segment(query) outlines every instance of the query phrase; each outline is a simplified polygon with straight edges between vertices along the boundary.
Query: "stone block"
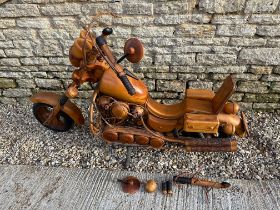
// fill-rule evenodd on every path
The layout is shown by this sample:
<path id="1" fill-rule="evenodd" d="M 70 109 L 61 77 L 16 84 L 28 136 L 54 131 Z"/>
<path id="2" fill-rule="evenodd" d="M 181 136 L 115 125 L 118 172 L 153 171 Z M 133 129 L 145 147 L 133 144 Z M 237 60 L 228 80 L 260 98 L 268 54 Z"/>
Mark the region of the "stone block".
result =
<path id="1" fill-rule="evenodd" d="M 257 94 L 245 93 L 244 96 L 243 101 L 246 102 L 256 102 L 257 100 Z"/>
<path id="2" fill-rule="evenodd" d="M 17 19 L 17 26 L 25 28 L 36 28 L 41 29 L 50 28 L 50 23 L 48 19 L 46 18 L 19 18 L 21 19 Z"/>
<path id="3" fill-rule="evenodd" d="M 280 109 L 280 103 L 254 103 L 253 105 L 253 109 L 258 109 L 271 110 Z"/>
<path id="4" fill-rule="evenodd" d="M 45 40 L 41 42 L 33 49 L 34 54 L 37 56 L 43 56 L 41 57 L 50 56 L 63 56 L 63 51 L 59 42 L 55 40 Z"/>
<path id="5" fill-rule="evenodd" d="M 18 84 L 19 88 L 35 88 L 36 86 L 36 85 L 33 79 L 17 79 L 16 82 Z"/>
<path id="6" fill-rule="evenodd" d="M 3 33 L 1 31 L 0 33 L 0 40 L 5 40 L 6 39 Z"/>
<path id="7" fill-rule="evenodd" d="M 24 17 L 29 16 L 33 17 L 36 16 L 40 16 L 40 13 L 37 5 L 35 4 L 7 4 L 4 6 L 0 7 L 0 17 L 2 18 L 13 17 L 11 18 L 18 17 Z"/>
<path id="8" fill-rule="evenodd" d="M 232 54 L 198 54 L 197 57 L 197 62 L 198 64 L 211 65 L 224 65 L 235 64 L 237 59 L 237 56 Z"/>
<path id="9" fill-rule="evenodd" d="M 16 24 L 14 19 L 0 19 L 0 29 L 9 28 L 14 27 Z"/>
<path id="10" fill-rule="evenodd" d="M 212 52 L 212 47 L 210 46 L 194 46 L 190 45 L 192 46 L 187 46 L 177 47 L 172 50 L 172 53 L 190 53 L 194 52 L 201 53 L 208 53 Z"/>
<path id="11" fill-rule="evenodd" d="M 174 54 L 172 55 L 171 64 L 174 65 L 191 65 L 195 64 L 195 54 L 193 53 L 189 53 L 191 54 Z"/>
<path id="12" fill-rule="evenodd" d="M 133 4 L 135 3 L 130 3 L 128 4 L 123 4 L 123 12 L 124 14 L 133 15 L 153 15 L 153 4 L 151 3 L 141 3 Z"/>
<path id="13" fill-rule="evenodd" d="M 240 82 L 237 88 L 237 91 L 248 93 L 268 93 L 268 89 L 270 85 L 268 82 L 253 81 L 247 82 L 243 81 L 245 82 Z"/>
<path id="14" fill-rule="evenodd" d="M 241 47 L 237 47 L 223 46 L 212 46 L 211 48 L 211 52 L 218 54 L 233 54 L 237 55 L 238 53 L 241 49 Z"/>
<path id="15" fill-rule="evenodd" d="M 157 87 L 157 91 L 161 91 L 178 92 L 184 92 L 185 90 L 185 83 L 184 81 L 172 80 L 158 80 L 156 81 Z"/>
<path id="16" fill-rule="evenodd" d="M 81 5 L 77 3 L 67 3 L 65 4 L 49 4 L 45 6 L 42 6 L 41 9 L 42 14 L 50 16 L 59 16 L 76 15 L 80 15 L 81 13 Z"/>
<path id="17" fill-rule="evenodd" d="M 234 93 L 230 98 L 230 100 L 237 102 L 238 102 L 242 101 L 244 94 L 242 93 Z"/>
<path id="18" fill-rule="evenodd" d="M 41 40 L 35 39 L 33 40 L 14 40 L 12 41 L 15 47 L 16 48 L 20 48 L 29 49 L 34 47 L 41 42 L 39 41 Z"/>
<path id="19" fill-rule="evenodd" d="M 147 73 L 145 74 L 146 78 L 153 79 L 159 79 L 168 80 L 172 80 L 177 79 L 177 74 L 175 73 L 162 73 L 156 72 L 158 73 Z"/>
<path id="20" fill-rule="evenodd" d="M 171 58 L 172 55 L 170 54 L 171 55 L 167 54 L 162 54 L 164 55 L 157 54 L 155 57 L 155 62 L 154 60 L 155 65 L 160 65 L 165 64 L 163 65 L 168 65 L 170 64 L 172 59 Z"/>
<path id="21" fill-rule="evenodd" d="M 231 1 L 233 0 L 200 0 L 199 3 L 199 9 L 208 13 L 224 13 L 235 12 L 239 12 L 243 10 L 245 6 L 245 0 Z"/>
<path id="22" fill-rule="evenodd" d="M 161 47 L 153 47 L 152 49 L 148 49 L 147 48 L 146 53 L 151 54 L 171 54 L 173 50 L 171 48 Z"/>
<path id="23" fill-rule="evenodd" d="M 252 13 L 265 13 L 274 12 L 278 6 L 279 0 L 268 0 L 264 1 L 260 0 L 248 0 L 246 4 L 245 11 L 243 12 L 251 14 Z"/>
<path id="24" fill-rule="evenodd" d="M 271 74 L 272 72 L 273 67 L 269 66 L 251 66 L 251 69 L 250 67 L 249 72 L 256 74 Z"/>
<path id="25" fill-rule="evenodd" d="M 43 88 L 50 89 L 59 90 L 63 88 L 61 81 L 54 79 L 47 79 L 35 78 L 35 82 L 36 84 L 39 88 Z"/>
<path id="26" fill-rule="evenodd" d="M 231 15 L 227 14 L 225 15 L 214 15 L 214 16 L 211 22 L 213 24 L 243 24 L 247 23 L 248 19 L 249 16 L 247 15 L 243 16 L 245 15 Z"/>
<path id="27" fill-rule="evenodd" d="M 0 41 L 0 48 L 2 49 L 13 48 L 14 46 L 12 41 Z"/>
<path id="28" fill-rule="evenodd" d="M 6 55 L 4 51 L 5 50 L 0 49 L 0 58 L 5 58 L 6 56 Z"/>
<path id="29" fill-rule="evenodd" d="M 3 91 L 3 96 L 10 97 L 27 97 L 32 95 L 32 93 L 30 89 L 23 89 L 19 88 L 15 88 L 13 89 L 7 89 Z"/>
<path id="30" fill-rule="evenodd" d="M 83 4 L 82 7 L 82 11 L 84 15 L 90 15 L 88 16 L 97 15 L 101 11 L 105 11 L 109 13 L 118 14 L 122 14 L 123 10 L 122 7 L 122 3 L 117 3 L 119 2 L 113 3 L 97 3 L 93 2 L 95 3 Z"/>
<path id="31" fill-rule="evenodd" d="M 145 79 L 143 80 L 146 85 L 147 86 L 149 91 L 151 91 L 155 90 L 155 80 L 153 79 Z"/>
<path id="32" fill-rule="evenodd" d="M 280 82 L 272 82 L 271 87 L 271 92 L 278 93 L 280 93 Z"/>
<path id="33" fill-rule="evenodd" d="M 257 26 L 256 34 L 260 36 L 276 37 L 280 36 L 280 25 L 267 25 L 265 26 Z"/>
<path id="34" fill-rule="evenodd" d="M 11 104 L 16 105 L 17 103 L 16 99 L 12 98 L 4 97 L 0 97 L 0 103 L 3 104 Z"/>
<path id="35" fill-rule="evenodd" d="M 68 57 L 51 57 L 49 58 L 49 62 L 50 64 L 59 65 L 71 65 Z"/>
<path id="36" fill-rule="evenodd" d="M 273 73 L 278 74 L 280 74 L 280 67 L 278 66 L 276 66 L 273 71 Z"/>
<path id="37" fill-rule="evenodd" d="M 76 29 L 78 26 L 77 20 L 73 17 L 54 17 L 52 18 L 53 28 L 61 29 L 70 30 Z"/>
<path id="38" fill-rule="evenodd" d="M 212 90 L 213 84 L 212 82 L 206 81 L 189 81 L 188 83 L 190 86 L 190 88 L 197 89 L 207 89 Z"/>
<path id="39" fill-rule="evenodd" d="M 183 81 L 196 80 L 198 79 L 198 76 L 195 74 L 183 73 L 179 73 L 178 75 L 178 79 Z"/>
<path id="40" fill-rule="evenodd" d="M 217 45 L 215 46 L 220 45 L 228 45 L 229 41 L 229 37 L 222 37 L 216 38 L 218 37 L 214 37 L 210 38 L 194 38 L 193 40 L 193 44 L 196 45 Z"/>
<path id="41" fill-rule="evenodd" d="M 238 38 L 236 37 L 232 37 L 229 43 L 230 45 L 235 46 L 250 46 L 248 47 L 257 46 L 264 46 L 266 43 L 266 39 L 264 38 L 246 38 L 242 37 Z"/>
<path id="42" fill-rule="evenodd" d="M 0 71 L 0 77 L 5 78 L 25 78 L 25 73 L 21 72 L 16 72 L 4 71 Z"/>
<path id="43" fill-rule="evenodd" d="M 40 30 L 39 33 L 40 38 L 45 39 L 59 39 L 63 40 L 66 39 L 70 39 L 70 34 L 66 30 L 60 29 L 56 29 L 58 30 L 50 29 L 52 30 L 48 29 L 50 30 Z"/>
<path id="44" fill-rule="evenodd" d="M 170 71 L 173 72 L 189 73 L 200 73 L 205 72 L 206 68 L 205 66 L 170 66 Z"/>
<path id="45" fill-rule="evenodd" d="M 278 48 L 254 48 L 250 49 L 242 49 L 239 55 L 238 59 L 239 63 L 243 64 L 247 64 L 266 65 L 279 65 L 280 63 L 280 49 Z"/>
<path id="46" fill-rule="evenodd" d="M 153 72 L 169 72 L 169 66 L 159 65 L 155 66 L 141 66 L 140 69 L 137 70 L 137 72 L 142 72 L 144 73 L 151 72 L 155 73 Z"/>
<path id="47" fill-rule="evenodd" d="M 0 72 L 3 71 L 8 71 L 16 73 L 17 72 L 23 72 L 38 71 L 38 67 L 34 66 L 10 66 L 4 65 L 6 66 L 0 66 Z"/>
<path id="48" fill-rule="evenodd" d="M 199 24 L 183 24 L 175 30 L 175 35 L 184 36 L 202 37 L 213 37 L 215 34 L 216 27 L 215 25 Z"/>
<path id="49" fill-rule="evenodd" d="M 16 86 L 15 80 L 13 79 L 4 78 L 0 78 L 0 89 L 13 88 L 17 87 Z"/>
<path id="50" fill-rule="evenodd" d="M 47 58 L 38 57 L 35 57 L 31 58 L 21 58 L 20 60 L 23 65 L 48 65 L 49 63 Z"/>
<path id="51" fill-rule="evenodd" d="M 253 14 L 249 19 L 249 23 L 258 24 L 262 25 L 263 24 L 279 24 L 280 22 L 280 15 L 278 14 Z"/>
<path id="52" fill-rule="evenodd" d="M 9 57 L 29 57 L 33 56 L 33 54 L 31 50 L 27 49 L 5 49 L 5 54 Z"/>
<path id="53" fill-rule="evenodd" d="M 190 17 L 190 15 L 183 15 L 177 14 L 179 15 L 169 15 L 159 16 L 155 18 L 154 23 L 157 25 L 176 25 L 184 23 L 188 21 L 189 21 Z"/>
<path id="54" fill-rule="evenodd" d="M 209 23 L 211 20 L 211 15 L 209 14 L 200 14 L 196 13 L 198 14 L 192 13 L 194 14 L 190 14 L 189 22 L 200 23 Z"/>
<path id="55" fill-rule="evenodd" d="M 154 23 L 157 25 L 175 25 L 182 24 L 187 22 L 200 23 L 209 23 L 211 20 L 211 15 L 205 14 L 171 14 L 173 15 L 169 15 L 159 16 L 155 18 Z"/>
<path id="56" fill-rule="evenodd" d="M 134 17 L 127 16 L 129 17 L 113 18 L 112 21 L 113 25 L 117 25 L 132 26 L 145 26 L 152 25 L 154 20 L 155 19 L 151 17 L 137 16 L 132 16 Z"/>
<path id="57" fill-rule="evenodd" d="M 270 93 L 268 94 L 257 94 L 256 97 L 256 102 L 267 103 L 273 102 L 275 103 L 279 101 L 280 99 L 280 94 L 274 94 Z"/>
<path id="58" fill-rule="evenodd" d="M 153 99 L 174 99 L 178 97 L 178 93 L 170 92 L 151 92 L 149 93 Z"/>
<path id="59" fill-rule="evenodd" d="M 19 66 L 21 65 L 18 58 L 0 58 L 0 66 Z"/>
<path id="60" fill-rule="evenodd" d="M 163 27 L 165 28 L 159 27 L 137 27 L 132 30 L 132 35 L 140 37 L 171 37 L 173 36 L 174 28 L 172 27 Z"/>
<path id="61" fill-rule="evenodd" d="M 276 47 L 280 48 L 280 39 L 276 38 L 271 38 L 273 39 L 267 39 L 267 43 L 266 46 L 269 47 Z"/>
<path id="62" fill-rule="evenodd" d="M 23 29 L 5 29 L 4 31 L 3 29 L 3 34 L 8 38 L 6 39 L 13 40 L 26 40 L 35 39 L 36 37 L 36 32 L 35 30 Z"/>
<path id="63" fill-rule="evenodd" d="M 261 79 L 263 81 L 278 81 L 279 83 L 280 79 L 280 75 L 274 74 L 270 74 L 268 75 L 263 75 Z"/>
<path id="64" fill-rule="evenodd" d="M 218 25 L 218 27 L 216 33 L 217 35 L 222 36 L 254 36 L 256 32 L 256 26 L 254 25 L 244 24 L 240 24 L 238 25 Z"/>
<path id="65" fill-rule="evenodd" d="M 248 103 L 244 102 L 246 103 L 242 102 L 237 103 L 240 105 L 240 109 L 243 110 L 252 110 L 253 103 L 252 105 L 252 103 Z"/>
<path id="66" fill-rule="evenodd" d="M 254 74 L 248 73 L 245 73 L 241 74 L 236 74 L 232 75 L 232 76 L 235 81 L 242 80 L 248 81 L 259 80 L 261 77 L 261 75 Z"/>
<path id="67" fill-rule="evenodd" d="M 155 1 L 154 6 L 154 13 L 159 14 L 191 14 L 193 9 L 194 8 L 196 4 L 196 0 L 191 0 L 187 1 L 167 1 L 159 2 Z"/>
<path id="68" fill-rule="evenodd" d="M 48 66 L 43 66 L 39 67 L 39 71 L 54 72 L 59 72 L 68 71 L 68 66 L 62 65 L 46 65 Z"/>

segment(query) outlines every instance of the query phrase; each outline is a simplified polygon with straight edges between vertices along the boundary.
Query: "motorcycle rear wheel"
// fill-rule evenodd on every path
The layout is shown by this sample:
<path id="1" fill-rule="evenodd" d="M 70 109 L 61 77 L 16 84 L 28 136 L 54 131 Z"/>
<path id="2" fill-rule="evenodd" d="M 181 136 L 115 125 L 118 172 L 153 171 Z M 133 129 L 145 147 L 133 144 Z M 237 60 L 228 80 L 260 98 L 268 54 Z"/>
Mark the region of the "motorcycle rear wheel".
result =
<path id="1" fill-rule="evenodd" d="M 67 131 L 73 126 L 74 122 L 72 118 L 71 118 L 65 113 L 61 111 L 60 111 L 55 119 L 50 122 L 46 123 L 47 120 L 52 112 L 53 108 L 51 105 L 43 103 L 37 103 L 33 104 L 33 113 L 36 119 L 44 126 L 51 130 L 59 132 L 63 132 Z"/>

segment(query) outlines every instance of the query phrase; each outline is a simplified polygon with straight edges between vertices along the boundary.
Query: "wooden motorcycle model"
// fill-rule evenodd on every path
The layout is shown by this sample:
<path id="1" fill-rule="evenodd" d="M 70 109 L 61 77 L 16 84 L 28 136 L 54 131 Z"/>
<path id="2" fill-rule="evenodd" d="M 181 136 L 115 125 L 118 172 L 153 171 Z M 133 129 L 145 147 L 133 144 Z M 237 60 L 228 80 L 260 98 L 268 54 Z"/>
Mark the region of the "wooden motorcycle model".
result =
<path id="1" fill-rule="evenodd" d="M 81 30 L 80 37 L 75 40 L 70 50 L 69 57 L 73 66 L 78 67 L 72 74 L 72 82 L 62 96 L 49 92 L 40 92 L 30 97 L 33 104 L 33 112 L 38 121 L 48 128 L 57 131 L 66 131 L 71 128 L 74 122 L 79 125 L 84 125 L 84 118 L 79 108 L 69 100 L 78 96 L 78 88 L 83 82 L 97 83 L 90 107 L 90 127 L 93 135 L 100 135 L 107 143 L 115 143 L 145 145 L 155 148 L 161 148 L 168 142 L 183 145 L 187 152 L 231 152 L 237 150 L 237 143 L 234 134 L 244 138 L 248 133 L 248 128 L 246 118 L 243 112 L 238 116 L 239 108 L 238 104 L 228 100 L 234 92 L 235 86 L 231 76 L 227 77 L 220 88 L 216 93 L 209 90 L 194 89 L 186 88 L 185 97 L 180 103 L 168 105 L 159 103 L 150 97 L 146 85 L 130 71 L 119 64 L 125 58 L 132 63 L 137 63 L 143 58 L 144 50 L 142 43 L 136 38 L 131 38 L 126 41 L 124 48 L 124 55 L 117 60 L 107 45 L 106 37 L 112 33 L 112 28 L 106 28 L 102 31 L 102 35 L 96 37 L 94 33 L 89 28 Z"/>

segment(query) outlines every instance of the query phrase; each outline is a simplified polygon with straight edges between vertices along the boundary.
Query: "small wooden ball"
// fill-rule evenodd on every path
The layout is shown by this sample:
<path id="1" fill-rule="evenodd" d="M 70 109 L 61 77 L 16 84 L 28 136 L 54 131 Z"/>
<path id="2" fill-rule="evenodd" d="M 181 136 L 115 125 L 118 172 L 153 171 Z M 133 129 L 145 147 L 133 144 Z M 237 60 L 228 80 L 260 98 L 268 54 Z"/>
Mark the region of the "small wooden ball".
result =
<path id="1" fill-rule="evenodd" d="M 145 188 L 146 192 L 151 193 L 156 191 L 157 189 L 157 183 L 153 180 L 148 180 L 145 185 Z"/>

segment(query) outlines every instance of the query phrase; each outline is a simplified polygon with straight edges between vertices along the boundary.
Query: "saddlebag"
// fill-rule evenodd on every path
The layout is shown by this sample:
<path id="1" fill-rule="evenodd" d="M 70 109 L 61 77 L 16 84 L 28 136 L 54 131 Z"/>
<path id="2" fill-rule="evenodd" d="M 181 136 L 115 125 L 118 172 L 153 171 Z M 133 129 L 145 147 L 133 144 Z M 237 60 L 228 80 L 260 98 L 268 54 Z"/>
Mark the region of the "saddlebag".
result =
<path id="1" fill-rule="evenodd" d="M 184 117 L 184 130 L 187 132 L 193 132 L 210 133 L 214 133 L 214 134 L 218 133 L 219 123 L 217 116 L 217 115 L 198 114 L 194 114 L 186 113 Z"/>

